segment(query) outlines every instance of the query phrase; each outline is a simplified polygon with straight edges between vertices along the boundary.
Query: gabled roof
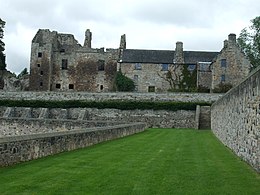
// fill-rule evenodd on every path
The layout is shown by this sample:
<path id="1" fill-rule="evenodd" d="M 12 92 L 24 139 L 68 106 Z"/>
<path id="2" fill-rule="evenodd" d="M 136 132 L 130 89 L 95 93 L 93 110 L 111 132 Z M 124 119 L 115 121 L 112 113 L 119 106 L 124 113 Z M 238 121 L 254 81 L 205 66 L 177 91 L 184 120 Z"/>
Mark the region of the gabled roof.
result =
<path id="1" fill-rule="evenodd" d="M 173 50 L 151 50 L 131 49 L 124 49 L 123 52 L 122 59 L 121 57 L 122 62 L 129 63 L 173 63 L 175 51 Z M 192 64 L 194 64 L 198 62 L 211 62 L 219 53 L 220 52 L 216 52 L 196 51 L 184 51 L 184 59 L 185 63 Z"/>
<path id="2" fill-rule="evenodd" d="M 127 49 L 123 50 L 122 62 L 131 63 L 173 63 L 174 55 L 174 51 L 166 50 L 146 50 L 130 49 Z"/>
<path id="3" fill-rule="evenodd" d="M 185 63 L 189 63 L 204 62 L 209 62 L 213 61 L 213 60 L 219 53 L 220 52 L 215 52 L 199 51 L 184 51 L 184 59 Z"/>

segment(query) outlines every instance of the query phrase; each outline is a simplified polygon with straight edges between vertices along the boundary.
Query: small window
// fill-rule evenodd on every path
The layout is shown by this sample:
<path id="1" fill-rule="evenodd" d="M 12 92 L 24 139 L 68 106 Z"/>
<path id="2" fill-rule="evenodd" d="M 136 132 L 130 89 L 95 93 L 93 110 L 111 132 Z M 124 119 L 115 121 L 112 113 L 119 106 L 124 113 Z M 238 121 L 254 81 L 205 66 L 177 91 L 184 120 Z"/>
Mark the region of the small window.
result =
<path id="1" fill-rule="evenodd" d="M 222 68 L 226 68 L 227 64 L 227 63 L 226 59 L 221 59 L 221 66 Z"/>
<path id="2" fill-rule="evenodd" d="M 63 47 L 60 51 L 60 53 L 64 53 L 65 51 L 65 49 Z"/>
<path id="3" fill-rule="evenodd" d="M 221 75 L 221 82 L 225 82 L 225 75 Z"/>
<path id="4" fill-rule="evenodd" d="M 105 61 L 103 60 L 99 60 L 98 63 L 98 71 L 104 71 Z"/>
<path id="5" fill-rule="evenodd" d="M 135 66 L 135 70 L 142 70 L 142 67 L 140 63 L 136 63 Z"/>
<path id="6" fill-rule="evenodd" d="M 100 90 L 102 91 L 104 89 L 103 85 L 100 85 Z"/>
<path id="7" fill-rule="evenodd" d="M 37 66 L 40 67 L 42 66 L 38 63 Z"/>
<path id="8" fill-rule="evenodd" d="M 56 84 L 56 88 L 59 89 L 61 88 L 61 84 Z"/>
<path id="9" fill-rule="evenodd" d="M 44 86 L 43 85 L 43 82 L 40 82 L 40 87 Z"/>
<path id="10" fill-rule="evenodd" d="M 38 58 L 41 58 L 42 56 L 42 52 L 38 52 Z"/>
<path id="11" fill-rule="evenodd" d="M 167 64 L 162 64 L 162 71 L 168 71 L 169 67 L 169 65 Z"/>
<path id="12" fill-rule="evenodd" d="M 40 71 L 40 75 L 43 75 L 43 71 Z"/>
<path id="13" fill-rule="evenodd" d="M 155 92 L 155 86 L 149 86 L 148 88 L 148 92 Z"/>
<path id="14" fill-rule="evenodd" d="M 190 65 L 188 65 L 188 70 L 190 71 L 194 71 L 196 67 L 196 65 L 194 64 Z"/>
<path id="15" fill-rule="evenodd" d="M 74 85 L 73 84 L 69 84 L 69 89 L 74 89 Z"/>
<path id="16" fill-rule="evenodd" d="M 138 80 L 138 75 L 134 75 L 134 81 L 137 82 Z"/>
<path id="17" fill-rule="evenodd" d="M 61 66 L 62 70 L 66 70 L 68 67 L 68 60 L 66 59 L 62 59 L 62 68 Z"/>

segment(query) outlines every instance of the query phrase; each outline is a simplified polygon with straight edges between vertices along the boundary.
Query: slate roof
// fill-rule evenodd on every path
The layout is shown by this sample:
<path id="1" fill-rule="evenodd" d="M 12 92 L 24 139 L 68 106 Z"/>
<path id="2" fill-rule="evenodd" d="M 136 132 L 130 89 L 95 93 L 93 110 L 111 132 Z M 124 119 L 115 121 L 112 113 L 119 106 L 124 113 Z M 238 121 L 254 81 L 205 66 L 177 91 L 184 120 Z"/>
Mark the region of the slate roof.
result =
<path id="1" fill-rule="evenodd" d="M 123 52 L 122 58 L 122 62 L 127 63 L 173 63 L 175 51 L 171 50 L 151 50 L 131 49 L 124 49 Z M 219 53 L 220 52 L 216 52 L 196 51 L 184 51 L 184 59 L 185 63 L 189 64 L 193 64 L 199 62 L 211 62 Z"/>

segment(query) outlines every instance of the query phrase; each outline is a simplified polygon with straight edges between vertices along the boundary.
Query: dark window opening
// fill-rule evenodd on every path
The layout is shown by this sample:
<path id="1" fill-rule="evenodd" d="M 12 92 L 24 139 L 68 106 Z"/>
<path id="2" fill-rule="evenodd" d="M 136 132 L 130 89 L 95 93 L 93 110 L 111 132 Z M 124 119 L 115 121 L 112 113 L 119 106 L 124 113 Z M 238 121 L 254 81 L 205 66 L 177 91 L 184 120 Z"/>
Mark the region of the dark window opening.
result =
<path id="1" fill-rule="evenodd" d="M 60 53 L 64 53 L 65 51 L 65 49 L 61 49 L 60 52 Z"/>
<path id="2" fill-rule="evenodd" d="M 104 87 L 102 86 L 104 85 L 100 85 L 100 90 L 102 91 Z"/>
<path id="3" fill-rule="evenodd" d="M 61 84 L 56 84 L 56 88 L 59 89 L 61 88 Z"/>
<path id="4" fill-rule="evenodd" d="M 225 82 L 225 75 L 221 75 L 221 82 Z"/>
<path id="5" fill-rule="evenodd" d="M 221 59 L 221 67 L 226 68 L 227 64 L 227 63 L 226 59 Z"/>
<path id="6" fill-rule="evenodd" d="M 43 71 L 40 71 L 40 75 L 43 75 Z"/>
<path id="7" fill-rule="evenodd" d="M 38 52 L 38 58 L 41 58 L 42 56 L 42 52 Z"/>
<path id="8" fill-rule="evenodd" d="M 62 59 L 62 68 L 61 66 L 62 70 L 66 70 L 68 67 L 68 60 L 66 59 Z"/>
<path id="9" fill-rule="evenodd" d="M 140 63 L 136 63 L 135 66 L 135 70 L 142 70 L 142 67 Z"/>
<path id="10" fill-rule="evenodd" d="M 169 65 L 167 64 L 162 64 L 162 71 L 168 71 L 169 67 Z"/>
<path id="11" fill-rule="evenodd" d="M 188 70 L 190 71 L 194 71 L 196 67 L 196 65 L 194 64 L 190 65 L 188 65 Z"/>
<path id="12" fill-rule="evenodd" d="M 73 84 L 69 84 L 69 89 L 74 89 L 74 85 Z"/>
<path id="13" fill-rule="evenodd" d="M 43 86 L 43 82 L 40 82 L 40 86 Z"/>
<path id="14" fill-rule="evenodd" d="M 39 67 L 42 65 L 38 64 L 36 65 Z"/>
<path id="15" fill-rule="evenodd" d="M 148 88 L 148 92 L 155 92 L 155 86 L 149 86 Z"/>
<path id="16" fill-rule="evenodd" d="M 98 70 L 100 71 L 104 71 L 105 61 L 103 60 L 99 60 L 98 63 Z"/>

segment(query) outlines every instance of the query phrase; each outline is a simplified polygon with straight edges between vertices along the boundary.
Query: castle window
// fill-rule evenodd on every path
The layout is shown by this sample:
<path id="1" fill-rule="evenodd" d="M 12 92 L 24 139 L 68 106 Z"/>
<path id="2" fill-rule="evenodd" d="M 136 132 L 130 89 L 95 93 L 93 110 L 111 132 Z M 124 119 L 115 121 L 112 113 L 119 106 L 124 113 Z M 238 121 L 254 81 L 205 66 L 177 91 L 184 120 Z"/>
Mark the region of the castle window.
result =
<path id="1" fill-rule="evenodd" d="M 73 84 L 69 84 L 69 89 L 74 89 L 74 85 Z"/>
<path id="2" fill-rule="evenodd" d="M 138 82 L 138 75 L 134 75 L 134 81 L 137 82 Z"/>
<path id="3" fill-rule="evenodd" d="M 61 88 L 61 84 L 56 84 L 56 88 L 59 89 Z"/>
<path id="4" fill-rule="evenodd" d="M 104 85 L 100 85 L 100 90 L 102 91 L 104 87 L 102 86 Z"/>
<path id="5" fill-rule="evenodd" d="M 135 70 L 142 70 L 142 67 L 140 63 L 136 63 L 135 66 Z"/>
<path id="6" fill-rule="evenodd" d="M 169 67 L 169 65 L 167 64 L 162 64 L 162 71 L 168 71 Z"/>
<path id="7" fill-rule="evenodd" d="M 40 86 L 42 87 L 43 86 L 43 82 L 40 82 Z"/>
<path id="8" fill-rule="evenodd" d="M 43 75 L 43 71 L 40 71 L 40 75 Z"/>
<path id="9" fill-rule="evenodd" d="M 98 63 L 98 71 L 104 71 L 105 61 L 103 60 L 99 60 Z"/>
<path id="10" fill-rule="evenodd" d="M 41 58 L 42 56 L 42 52 L 38 52 L 38 58 Z"/>
<path id="11" fill-rule="evenodd" d="M 221 82 L 225 82 L 225 75 L 221 75 Z"/>
<path id="12" fill-rule="evenodd" d="M 68 67 L 68 60 L 66 59 L 62 59 L 62 68 L 61 66 L 62 70 L 66 70 Z"/>
<path id="13" fill-rule="evenodd" d="M 190 71 L 194 71 L 196 67 L 196 65 L 194 64 L 190 65 L 189 64 L 187 69 Z"/>
<path id="14" fill-rule="evenodd" d="M 42 65 L 38 64 L 36 65 L 39 67 Z"/>
<path id="15" fill-rule="evenodd" d="M 221 59 L 221 66 L 222 68 L 226 68 L 227 64 L 227 63 L 226 59 Z"/>
<path id="16" fill-rule="evenodd" d="M 60 53 L 64 53 L 65 51 L 65 49 L 63 47 L 60 51 Z"/>
<path id="17" fill-rule="evenodd" d="M 155 92 L 155 86 L 149 86 L 148 88 L 148 92 Z"/>

